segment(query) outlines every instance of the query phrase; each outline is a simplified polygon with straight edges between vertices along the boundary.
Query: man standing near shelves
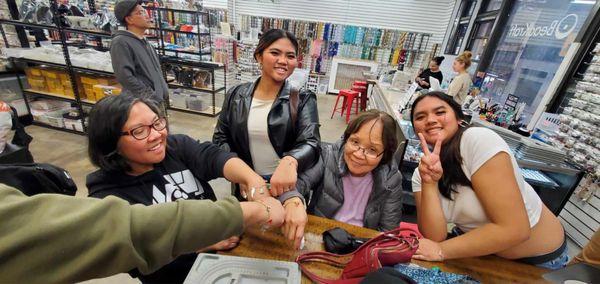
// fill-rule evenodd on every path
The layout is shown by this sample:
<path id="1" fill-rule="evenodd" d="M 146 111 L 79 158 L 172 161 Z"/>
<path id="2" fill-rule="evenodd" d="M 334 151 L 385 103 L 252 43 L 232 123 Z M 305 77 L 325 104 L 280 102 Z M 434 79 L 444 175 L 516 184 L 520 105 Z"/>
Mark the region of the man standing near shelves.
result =
<path id="1" fill-rule="evenodd" d="M 168 97 L 168 87 L 163 76 L 159 59 L 155 49 L 144 37 L 146 30 L 154 26 L 154 22 L 148 15 L 145 9 L 140 5 L 141 1 L 135 0 L 121 0 L 116 3 L 114 10 L 117 20 L 127 29 L 114 32 L 110 51 L 112 63 L 116 78 L 126 92 L 135 95 L 150 94 L 150 97 L 159 103 L 162 111 L 166 114 L 167 101 Z"/>

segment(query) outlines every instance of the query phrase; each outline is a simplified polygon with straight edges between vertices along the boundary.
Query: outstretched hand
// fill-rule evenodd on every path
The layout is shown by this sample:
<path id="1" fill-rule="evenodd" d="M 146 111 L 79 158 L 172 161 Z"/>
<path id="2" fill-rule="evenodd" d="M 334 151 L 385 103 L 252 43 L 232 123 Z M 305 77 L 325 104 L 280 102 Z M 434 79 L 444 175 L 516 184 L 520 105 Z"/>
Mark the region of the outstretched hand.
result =
<path id="1" fill-rule="evenodd" d="M 443 174 L 443 169 L 441 163 L 440 156 L 442 140 L 441 138 L 438 138 L 436 142 L 434 147 L 433 152 L 430 152 L 425 139 L 422 133 L 418 133 L 422 149 L 424 154 L 421 158 L 418 168 L 422 183 L 437 183 L 441 178 Z"/>

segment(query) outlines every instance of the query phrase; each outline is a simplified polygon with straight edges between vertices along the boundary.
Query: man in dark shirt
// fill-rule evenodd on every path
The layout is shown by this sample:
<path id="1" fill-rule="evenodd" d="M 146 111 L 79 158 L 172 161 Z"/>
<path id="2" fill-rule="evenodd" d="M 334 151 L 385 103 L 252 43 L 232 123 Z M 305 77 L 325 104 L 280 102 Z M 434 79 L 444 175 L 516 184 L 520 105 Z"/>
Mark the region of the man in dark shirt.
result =
<path id="1" fill-rule="evenodd" d="M 166 103 L 168 96 L 168 86 L 164 80 L 158 55 L 152 45 L 145 39 L 144 35 L 147 29 L 154 26 L 153 20 L 148 15 L 145 9 L 140 5 L 138 0 L 120 0 L 115 6 L 115 15 L 117 19 L 127 29 L 114 32 L 110 52 L 114 71 L 117 79 L 126 91 L 131 94 L 146 94 L 158 103 L 162 111 L 165 111 Z"/>

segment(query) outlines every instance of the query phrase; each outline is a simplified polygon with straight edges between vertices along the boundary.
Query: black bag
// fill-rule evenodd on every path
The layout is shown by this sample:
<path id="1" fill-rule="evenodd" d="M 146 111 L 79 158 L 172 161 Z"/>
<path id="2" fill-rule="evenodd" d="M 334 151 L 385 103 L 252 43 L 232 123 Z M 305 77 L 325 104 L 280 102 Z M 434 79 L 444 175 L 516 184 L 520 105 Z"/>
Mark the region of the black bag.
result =
<path id="1" fill-rule="evenodd" d="M 324 232 L 323 233 L 323 239 L 326 251 L 331 253 L 340 254 L 346 254 L 354 252 L 357 249 L 365 242 L 370 239 L 366 238 L 357 238 L 352 235 L 342 228 L 337 227 Z"/>
<path id="2" fill-rule="evenodd" d="M 391 267 L 383 267 L 379 269 L 366 275 L 364 279 L 359 284 L 383 284 L 387 283 L 402 284 L 417 284 L 417 282 L 408 276 L 398 271 Z"/>
<path id="3" fill-rule="evenodd" d="M 21 191 L 26 195 L 30 196 L 42 193 L 49 193 L 69 195 L 74 196 L 77 190 L 76 185 L 67 171 L 59 167 L 50 164 L 36 163 L 30 164 L 16 164 L 0 165 L 0 183 L 11 186 Z"/>

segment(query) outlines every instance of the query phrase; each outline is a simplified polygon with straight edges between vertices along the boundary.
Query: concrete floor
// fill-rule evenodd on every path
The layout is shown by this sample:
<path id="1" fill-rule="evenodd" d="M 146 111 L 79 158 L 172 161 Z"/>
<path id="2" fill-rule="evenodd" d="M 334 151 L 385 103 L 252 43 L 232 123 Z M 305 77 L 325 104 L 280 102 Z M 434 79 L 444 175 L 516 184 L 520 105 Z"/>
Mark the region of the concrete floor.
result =
<path id="1" fill-rule="evenodd" d="M 87 137 L 80 135 L 63 132 L 37 126 L 27 126 L 26 131 L 35 138 L 29 146 L 36 162 L 49 163 L 62 167 L 70 173 L 78 187 L 77 196 L 87 196 L 87 189 L 85 185 L 85 176 L 96 169 L 89 161 L 87 154 Z M 183 133 L 201 141 L 207 141 L 212 139 L 213 130 L 217 120 L 213 118 L 173 111 L 169 111 L 170 133 Z M 333 142 L 340 138 L 346 126 L 344 119 L 338 115 L 330 120 L 331 112 L 337 96 L 329 95 L 318 95 L 318 106 L 321 125 L 320 132 L 323 141 Z M 88 284 L 129 283 L 139 283 L 138 279 L 133 279 L 127 274 L 119 274 L 108 278 L 96 279 L 84 282 Z M 230 194 L 230 183 L 224 179 L 210 181 L 218 197 Z"/>

